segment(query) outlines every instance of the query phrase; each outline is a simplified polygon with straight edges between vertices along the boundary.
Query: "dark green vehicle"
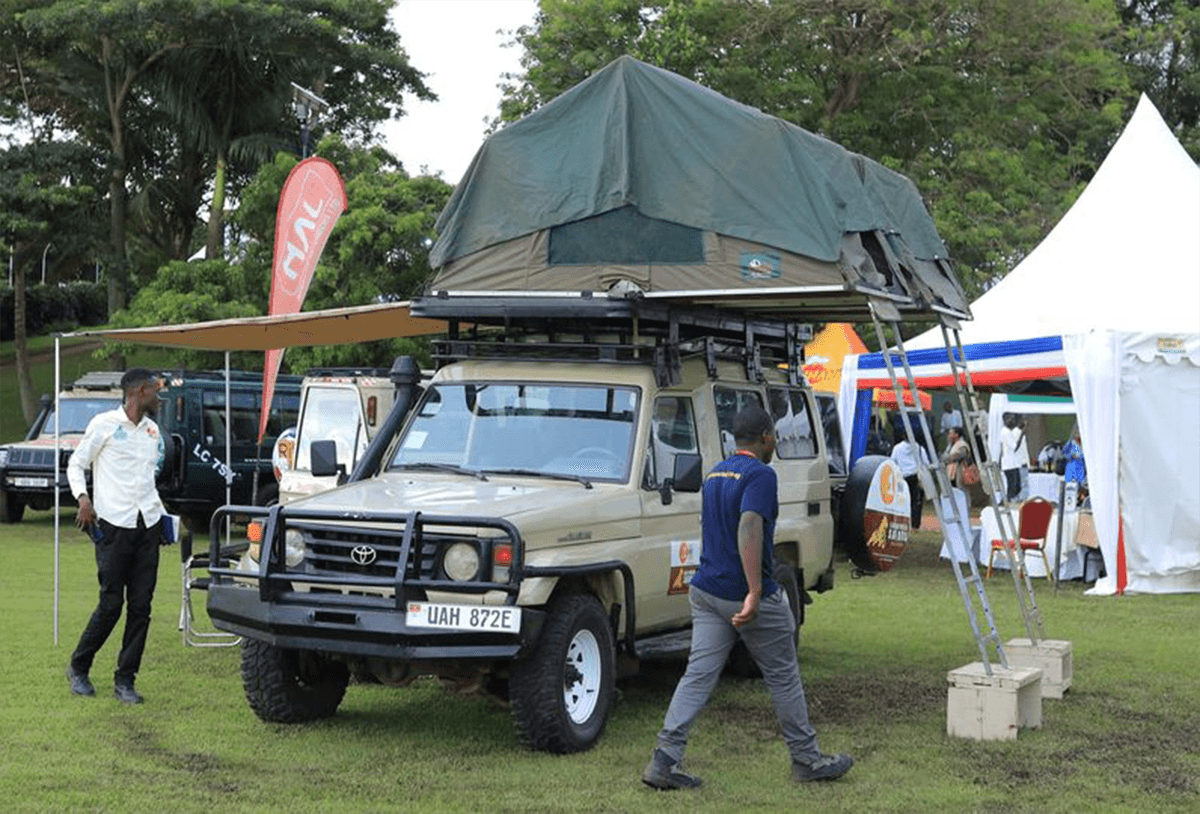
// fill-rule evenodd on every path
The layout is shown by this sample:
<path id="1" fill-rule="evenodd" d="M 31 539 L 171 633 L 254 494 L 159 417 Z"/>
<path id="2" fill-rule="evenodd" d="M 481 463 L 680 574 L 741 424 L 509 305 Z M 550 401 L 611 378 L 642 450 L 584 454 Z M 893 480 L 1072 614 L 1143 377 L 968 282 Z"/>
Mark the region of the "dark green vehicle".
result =
<path id="1" fill-rule="evenodd" d="M 269 505 L 277 499 L 278 487 L 271 464 L 272 449 L 280 431 L 296 424 L 302 376 L 279 375 L 261 448 L 256 441 L 262 400 L 262 373 L 232 370 L 229 381 L 230 408 L 227 412 L 225 371 L 204 371 L 164 373 L 163 403 L 157 421 L 169 439 L 167 476 L 160 481 L 159 491 L 168 510 L 183 517 L 189 527 L 206 530 L 213 511 L 222 504 Z M 255 490 L 255 471 L 259 474 Z"/>

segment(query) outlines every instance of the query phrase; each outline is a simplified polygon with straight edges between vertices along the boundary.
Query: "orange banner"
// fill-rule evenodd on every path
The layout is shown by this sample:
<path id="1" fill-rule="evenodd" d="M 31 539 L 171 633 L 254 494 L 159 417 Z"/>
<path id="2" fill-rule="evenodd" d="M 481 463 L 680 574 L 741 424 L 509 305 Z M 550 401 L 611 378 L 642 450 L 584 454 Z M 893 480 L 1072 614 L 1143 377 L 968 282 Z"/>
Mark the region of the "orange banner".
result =
<path id="1" fill-rule="evenodd" d="M 290 173 L 284 184 L 278 204 L 272 278 L 268 315 L 298 313 L 305 298 L 317 263 L 336 221 L 348 206 L 344 185 L 333 163 L 318 157 L 310 157 L 300 162 Z M 261 444 L 266 428 L 275 384 L 284 349 L 266 350 L 263 384 L 263 399 L 258 439 Z"/>

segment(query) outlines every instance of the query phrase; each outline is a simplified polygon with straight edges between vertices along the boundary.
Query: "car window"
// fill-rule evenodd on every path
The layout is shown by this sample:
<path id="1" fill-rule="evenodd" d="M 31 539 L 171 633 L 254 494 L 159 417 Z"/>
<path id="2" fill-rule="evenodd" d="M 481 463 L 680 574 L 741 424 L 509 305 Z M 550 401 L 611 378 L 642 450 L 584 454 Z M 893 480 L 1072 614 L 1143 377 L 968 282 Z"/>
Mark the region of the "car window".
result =
<path id="1" fill-rule="evenodd" d="M 716 386 L 713 391 L 715 409 L 717 416 L 721 447 L 723 457 L 728 457 L 736 452 L 736 443 L 732 431 L 734 418 L 741 410 L 751 406 L 763 408 L 761 395 L 756 391 Z"/>
<path id="2" fill-rule="evenodd" d="M 491 472 L 518 470 L 539 475 L 614 480 L 628 479 L 639 393 L 635 388 L 544 383 L 533 384 L 467 383 L 431 385 L 392 459 L 392 467 L 444 464 Z"/>
<path id="3" fill-rule="evenodd" d="M 661 484 L 663 479 L 673 477 L 675 456 L 681 453 L 700 453 L 691 399 L 686 396 L 661 396 L 655 400 L 652 422 L 648 482 L 653 488 Z"/>
<path id="4" fill-rule="evenodd" d="M 298 470 L 311 470 L 311 446 L 314 441 L 331 440 L 335 442 L 338 462 L 346 466 L 349 472 L 366 446 L 366 434 L 363 430 L 360 400 L 357 391 L 346 388 L 311 386 L 307 391 L 302 424 L 298 432 L 295 461 Z"/>
<path id="5" fill-rule="evenodd" d="M 61 414 L 58 431 L 62 434 L 73 433 L 83 433 L 91 419 L 99 413 L 114 409 L 121 405 L 121 399 L 116 397 L 110 398 L 61 398 L 59 402 L 61 406 Z M 52 436 L 55 431 L 55 411 L 52 405 L 40 431 L 40 436 Z"/>
<path id="6" fill-rule="evenodd" d="M 808 459 L 816 457 L 818 448 L 813 425 L 809 413 L 807 400 L 802 389 L 790 387 L 771 387 L 768 391 L 772 417 L 775 421 L 776 453 L 781 459 Z"/>
<path id="7" fill-rule="evenodd" d="M 846 458 L 843 445 L 836 399 L 831 394 L 814 394 L 816 399 L 824 432 L 830 472 L 834 475 L 847 475 Z"/>

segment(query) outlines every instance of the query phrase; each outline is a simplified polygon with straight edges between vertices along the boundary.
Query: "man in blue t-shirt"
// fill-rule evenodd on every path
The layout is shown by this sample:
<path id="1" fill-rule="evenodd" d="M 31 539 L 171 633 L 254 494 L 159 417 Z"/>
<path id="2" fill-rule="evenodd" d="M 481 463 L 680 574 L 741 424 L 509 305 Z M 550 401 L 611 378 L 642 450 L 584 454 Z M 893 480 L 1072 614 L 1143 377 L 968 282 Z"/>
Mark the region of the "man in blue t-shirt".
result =
<path id="1" fill-rule="evenodd" d="M 848 754 L 821 754 L 808 714 L 795 646 L 795 621 L 784 591 L 773 581 L 773 533 L 778 512 L 777 475 L 769 465 L 776 447 L 774 424 L 766 410 L 750 406 L 734 417 L 733 432 L 738 449 L 706 475 L 702 496 L 702 551 L 700 565 L 690 584 L 689 597 L 692 619 L 692 641 L 687 670 L 677 686 L 650 760 L 642 774 L 643 782 L 656 789 L 695 788 L 702 782 L 681 768 L 690 727 L 713 692 L 730 651 L 740 636 L 764 676 L 792 759 L 792 777 L 799 781 L 836 779 L 846 773 L 854 762 Z"/>

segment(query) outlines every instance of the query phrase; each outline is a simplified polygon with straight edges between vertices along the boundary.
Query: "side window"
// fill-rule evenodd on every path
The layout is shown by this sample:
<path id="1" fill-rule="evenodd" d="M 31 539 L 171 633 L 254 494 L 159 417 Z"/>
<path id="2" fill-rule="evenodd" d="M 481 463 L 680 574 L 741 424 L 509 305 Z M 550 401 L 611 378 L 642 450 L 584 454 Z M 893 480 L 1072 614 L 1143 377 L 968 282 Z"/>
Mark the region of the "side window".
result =
<path id="1" fill-rule="evenodd" d="M 768 390 L 772 416 L 775 422 L 775 431 L 777 444 L 776 453 L 781 459 L 808 459 L 816 457 L 818 448 L 812 421 L 808 409 L 804 391 L 798 388 L 773 387 Z"/>
<path id="2" fill-rule="evenodd" d="M 817 394 L 816 398 L 825 436 L 830 472 L 834 475 L 847 475 L 846 458 L 843 446 L 836 400 L 832 395 Z"/>
<path id="3" fill-rule="evenodd" d="M 685 396 L 661 396 L 655 400 L 653 417 L 651 426 L 650 463 L 649 482 L 656 487 L 665 479 L 671 477 L 674 471 L 675 455 L 682 453 L 699 454 L 698 440 L 691 399 Z"/>
<path id="4" fill-rule="evenodd" d="M 718 386 L 713 391 L 723 457 L 728 457 L 736 451 L 736 443 L 732 431 L 734 417 L 743 409 L 750 406 L 763 407 L 762 399 L 758 391 L 736 389 Z"/>
<path id="5" fill-rule="evenodd" d="M 203 433 L 207 444 L 219 446 L 224 445 L 226 431 L 231 429 L 233 442 L 253 442 L 257 440 L 258 420 L 258 406 L 260 394 L 232 392 L 232 408 L 228 413 L 228 421 L 233 426 L 227 427 L 227 415 L 223 390 L 204 390 L 202 397 L 203 421 Z"/>

